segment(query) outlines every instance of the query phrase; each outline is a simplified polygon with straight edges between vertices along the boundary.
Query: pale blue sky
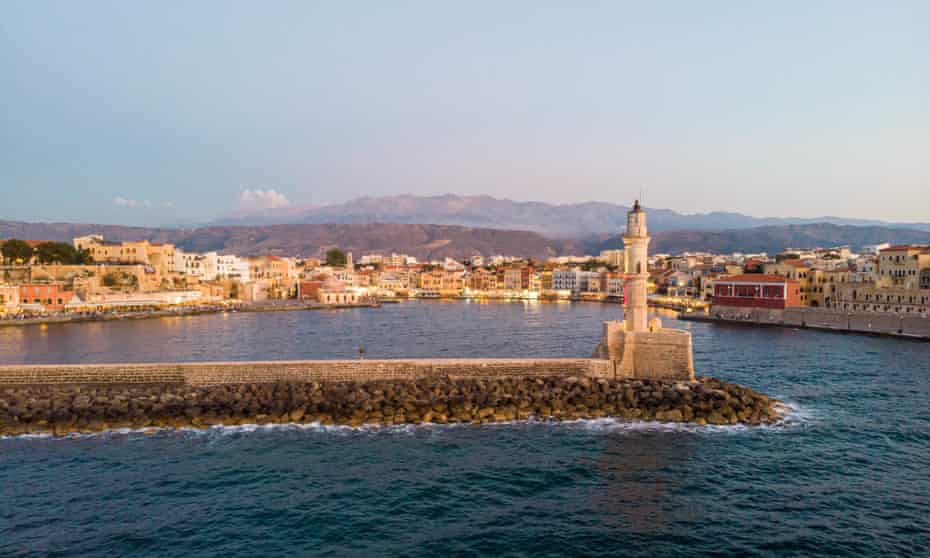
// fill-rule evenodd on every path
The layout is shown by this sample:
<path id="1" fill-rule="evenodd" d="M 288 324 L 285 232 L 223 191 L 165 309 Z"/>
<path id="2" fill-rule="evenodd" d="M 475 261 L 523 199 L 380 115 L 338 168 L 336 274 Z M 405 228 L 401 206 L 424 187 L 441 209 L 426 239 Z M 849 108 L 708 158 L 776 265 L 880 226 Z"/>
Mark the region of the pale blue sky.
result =
<path id="1" fill-rule="evenodd" d="M 930 221 L 930 1 L 543 2 L 339 1 L 326 2 L 64 2 L 5 0 L 0 7 L 0 219 L 63 220 L 151 224 L 213 217 L 236 210 L 242 190 L 273 189 L 297 205 L 339 202 L 361 195 L 462 193 L 554 202 L 627 201 L 644 187 L 649 205 L 687 211 L 732 210 L 760 216 L 836 216 Z M 249 205 L 269 197 L 251 195 Z"/>

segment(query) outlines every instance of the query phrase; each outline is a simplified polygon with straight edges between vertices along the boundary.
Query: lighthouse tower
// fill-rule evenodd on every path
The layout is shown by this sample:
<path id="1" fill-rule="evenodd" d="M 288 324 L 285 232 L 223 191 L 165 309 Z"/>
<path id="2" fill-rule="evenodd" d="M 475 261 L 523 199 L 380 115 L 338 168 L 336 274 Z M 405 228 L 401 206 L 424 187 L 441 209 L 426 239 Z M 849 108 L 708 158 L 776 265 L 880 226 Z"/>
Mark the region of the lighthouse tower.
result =
<path id="1" fill-rule="evenodd" d="M 626 332 L 648 331 L 647 302 L 648 256 L 648 246 L 650 239 L 647 233 L 646 215 L 637 199 L 632 209 L 628 212 L 626 233 L 622 238 L 624 245 L 624 319 Z"/>
<path id="2" fill-rule="evenodd" d="M 648 247 L 650 239 L 647 228 L 646 214 L 637 200 L 627 216 L 627 226 L 622 238 L 624 246 L 624 321 L 605 321 L 602 340 L 595 350 L 594 357 L 597 361 L 601 376 L 611 378 L 636 378 L 667 379 L 679 381 L 693 381 L 694 377 L 691 334 L 687 331 L 663 328 L 660 320 L 655 317 L 649 320 L 647 303 L 648 259 Z"/>

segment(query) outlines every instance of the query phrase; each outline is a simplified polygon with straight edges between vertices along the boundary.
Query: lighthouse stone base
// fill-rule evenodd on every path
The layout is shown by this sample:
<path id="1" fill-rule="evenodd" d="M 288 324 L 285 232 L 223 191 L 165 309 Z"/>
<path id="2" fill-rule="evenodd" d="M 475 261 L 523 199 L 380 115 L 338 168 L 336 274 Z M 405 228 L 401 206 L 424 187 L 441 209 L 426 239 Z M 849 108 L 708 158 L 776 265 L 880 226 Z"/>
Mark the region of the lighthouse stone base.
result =
<path id="1" fill-rule="evenodd" d="M 648 331 L 626 331 L 624 321 L 610 321 L 604 322 L 602 339 L 595 351 L 594 358 L 606 359 L 610 364 L 601 368 L 601 375 L 614 378 L 664 379 L 687 381 L 694 381 L 694 372 L 691 335 L 688 331 L 673 329 L 663 329 L 657 319 L 653 321 Z"/>

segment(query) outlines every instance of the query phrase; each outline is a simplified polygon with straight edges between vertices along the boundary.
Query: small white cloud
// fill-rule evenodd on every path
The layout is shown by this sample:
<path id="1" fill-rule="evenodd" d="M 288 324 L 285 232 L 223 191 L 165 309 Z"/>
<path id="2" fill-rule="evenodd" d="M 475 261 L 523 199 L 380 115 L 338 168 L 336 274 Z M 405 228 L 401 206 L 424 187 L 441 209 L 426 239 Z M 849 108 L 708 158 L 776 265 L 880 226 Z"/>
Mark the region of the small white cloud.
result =
<path id="1" fill-rule="evenodd" d="M 169 209 L 174 207 L 174 203 L 170 201 L 165 201 L 160 204 L 162 208 L 164 208 Z"/>
<path id="2" fill-rule="evenodd" d="M 152 202 L 149 200 L 140 200 L 130 199 L 121 197 L 117 197 L 112 200 L 113 205 L 118 207 L 133 208 L 148 208 L 152 207 Z"/>
<path id="3" fill-rule="evenodd" d="M 291 205 L 291 203 L 284 194 L 278 192 L 272 189 L 246 189 L 239 193 L 239 205 L 242 210 L 260 210 L 281 208 Z"/>

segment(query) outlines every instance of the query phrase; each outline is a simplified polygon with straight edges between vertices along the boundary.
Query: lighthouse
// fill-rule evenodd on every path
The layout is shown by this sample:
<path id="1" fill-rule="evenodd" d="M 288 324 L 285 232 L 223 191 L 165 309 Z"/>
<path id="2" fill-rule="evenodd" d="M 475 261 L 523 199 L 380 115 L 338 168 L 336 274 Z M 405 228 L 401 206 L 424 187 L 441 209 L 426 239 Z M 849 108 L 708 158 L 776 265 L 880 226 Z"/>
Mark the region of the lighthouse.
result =
<path id="1" fill-rule="evenodd" d="M 595 350 L 594 357 L 601 360 L 599 375 L 610 378 L 633 378 L 670 379 L 682 381 L 694 381 L 694 374 L 691 333 L 687 331 L 663 328 L 660 319 L 654 316 L 650 321 L 648 314 L 647 287 L 648 276 L 648 249 L 649 241 L 646 213 L 637 200 L 627 215 L 627 226 L 622 238 L 624 246 L 624 312 L 623 321 L 608 321 L 604 323 L 602 340 Z"/>
<path id="2" fill-rule="evenodd" d="M 650 241 L 647 230 L 646 215 L 637 199 L 634 205 L 627 215 L 627 224 L 626 231 L 622 238 L 624 246 L 624 318 L 625 330 L 629 332 L 648 331 L 647 301 L 648 257 L 648 245 Z"/>

